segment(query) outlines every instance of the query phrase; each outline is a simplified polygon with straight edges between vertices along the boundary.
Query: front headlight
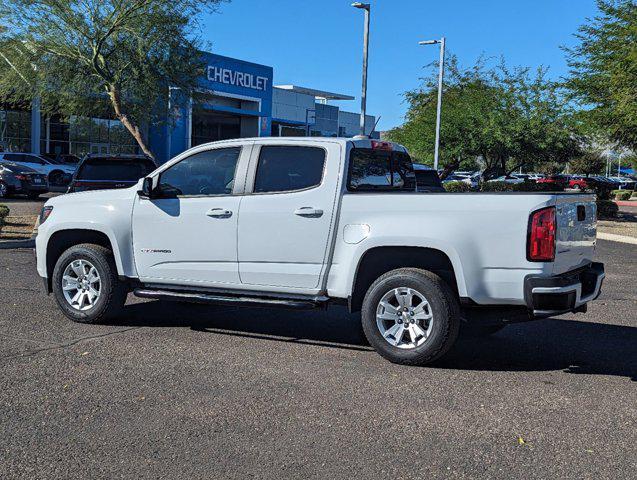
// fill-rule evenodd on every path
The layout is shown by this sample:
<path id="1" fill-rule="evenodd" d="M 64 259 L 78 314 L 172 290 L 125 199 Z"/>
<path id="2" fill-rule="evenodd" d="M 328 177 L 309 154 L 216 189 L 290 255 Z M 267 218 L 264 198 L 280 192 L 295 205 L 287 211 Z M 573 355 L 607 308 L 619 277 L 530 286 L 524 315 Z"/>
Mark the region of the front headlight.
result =
<path id="1" fill-rule="evenodd" d="M 44 223 L 48 218 L 52 212 L 53 210 L 53 206 L 44 206 L 41 211 L 39 218 L 39 223 L 40 225 Z"/>

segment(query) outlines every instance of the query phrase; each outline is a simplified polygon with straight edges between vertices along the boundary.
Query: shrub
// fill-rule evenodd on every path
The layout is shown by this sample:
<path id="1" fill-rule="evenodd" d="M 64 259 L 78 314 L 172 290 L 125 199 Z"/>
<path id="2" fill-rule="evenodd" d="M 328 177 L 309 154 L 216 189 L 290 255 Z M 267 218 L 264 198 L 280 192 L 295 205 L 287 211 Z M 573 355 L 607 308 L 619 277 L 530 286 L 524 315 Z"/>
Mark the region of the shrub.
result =
<path id="1" fill-rule="evenodd" d="M 501 192 L 512 191 L 512 185 L 505 182 L 499 181 L 493 181 L 489 182 L 484 182 L 480 184 L 480 190 L 484 192 Z"/>
<path id="2" fill-rule="evenodd" d="M 553 183 L 538 183 L 530 181 L 525 181 L 525 182 L 512 185 L 514 191 L 529 192 L 558 192 L 565 191 L 563 187 L 557 184 Z"/>
<path id="3" fill-rule="evenodd" d="M 637 190 L 636 190 L 634 191 L 633 191 L 631 199 L 632 198 L 637 198 Z"/>
<path id="4" fill-rule="evenodd" d="M 610 200 L 611 196 L 611 189 L 608 187 L 603 185 L 597 184 L 595 184 L 592 188 L 592 189 L 596 195 L 598 200 Z"/>
<path id="5" fill-rule="evenodd" d="M 443 184 L 444 187 L 447 192 L 456 193 L 466 192 L 471 191 L 471 185 L 467 183 L 459 181 L 453 181 Z"/>
<path id="6" fill-rule="evenodd" d="M 4 205 L 0 205 L 0 229 L 1 231 L 3 224 L 4 226 L 4 220 L 6 216 L 7 216 L 9 212 L 9 208 L 8 207 Z"/>
<path id="7" fill-rule="evenodd" d="M 508 183 L 499 181 L 497 182 L 485 182 L 480 185 L 480 190 L 486 192 L 504 192 L 508 191 L 525 192 L 550 192 L 563 191 L 564 189 L 560 186 L 556 184 L 546 183 L 538 183 L 530 181 L 525 181 L 521 183 Z"/>
<path id="8" fill-rule="evenodd" d="M 597 218 L 615 218 L 619 209 L 618 205 L 614 202 L 609 200 L 597 199 Z"/>
<path id="9" fill-rule="evenodd" d="M 630 199 L 632 194 L 633 194 L 633 191 L 627 190 L 615 190 L 613 192 L 615 199 L 621 201 Z"/>

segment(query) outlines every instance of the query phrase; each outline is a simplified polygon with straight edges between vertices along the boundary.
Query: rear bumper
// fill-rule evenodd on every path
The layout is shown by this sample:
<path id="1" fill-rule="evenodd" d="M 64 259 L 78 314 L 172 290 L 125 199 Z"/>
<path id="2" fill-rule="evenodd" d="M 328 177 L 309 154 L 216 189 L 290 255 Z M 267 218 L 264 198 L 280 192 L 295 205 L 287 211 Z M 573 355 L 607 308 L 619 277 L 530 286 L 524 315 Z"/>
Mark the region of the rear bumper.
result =
<path id="1" fill-rule="evenodd" d="M 586 311 L 586 304 L 599 296 L 605 275 L 603 263 L 594 262 L 586 266 L 560 275 L 548 277 L 532 276 L 526 277 L 524 284 L 525 299 L 527 306 L 535 318 L 541 318 L 571 312 L 581 312 Z"/>

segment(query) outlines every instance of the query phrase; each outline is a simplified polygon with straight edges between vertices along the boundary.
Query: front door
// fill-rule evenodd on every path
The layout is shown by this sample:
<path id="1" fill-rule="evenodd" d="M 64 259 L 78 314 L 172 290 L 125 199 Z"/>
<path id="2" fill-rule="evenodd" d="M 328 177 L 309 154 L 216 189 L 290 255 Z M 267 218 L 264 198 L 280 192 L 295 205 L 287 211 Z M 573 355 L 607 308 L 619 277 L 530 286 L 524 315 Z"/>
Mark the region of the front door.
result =
<path id="1" fill-rule="evenodd" d="M 150 283 L 164 283 L 197 286 L 218 286 L 239 284 L 237 256 L 237 226 L 240 198 L 234 190 L 235 172 L 241 156 L 241 146 L 200 151 L 185 158 L 160 173 L 155 199 L 137 197 L 133 213 L 133 243 L 136 267 L 141 280 Z"/>
<path id="2" fill-rule="evenodd" d="M 262 285 L 312 290 L 318 287 L 328 250 L 328 242 L 333 225 L 339 175 L 340 147 L 338 143 L 318 142 L 312 147 L 305 140 L 303 146 L 291 144 L 274 145 L 270 144 L 262 145 L 255 154 L 252 193 L 244 197 L 240 207 L 238 256 L 241 282 L 248 285 Z"/>

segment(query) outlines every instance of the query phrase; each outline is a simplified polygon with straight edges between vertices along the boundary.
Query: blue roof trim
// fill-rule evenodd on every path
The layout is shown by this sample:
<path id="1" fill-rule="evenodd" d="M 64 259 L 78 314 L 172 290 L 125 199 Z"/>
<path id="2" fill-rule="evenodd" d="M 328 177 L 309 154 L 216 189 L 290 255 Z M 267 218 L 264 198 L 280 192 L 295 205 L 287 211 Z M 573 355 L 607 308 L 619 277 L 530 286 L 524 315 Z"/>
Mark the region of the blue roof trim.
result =
<path id="1" fill-rule="evenodd" d="M 272 118 L 272 121 L 275 122 L 285 124 L 296 125 L 300 125 L 305 126 L 307 122 L 303 122 L 292 120 L 282 119 L 276 118 Z M 313 125 L 311 122 L 309 125 Z"/>

